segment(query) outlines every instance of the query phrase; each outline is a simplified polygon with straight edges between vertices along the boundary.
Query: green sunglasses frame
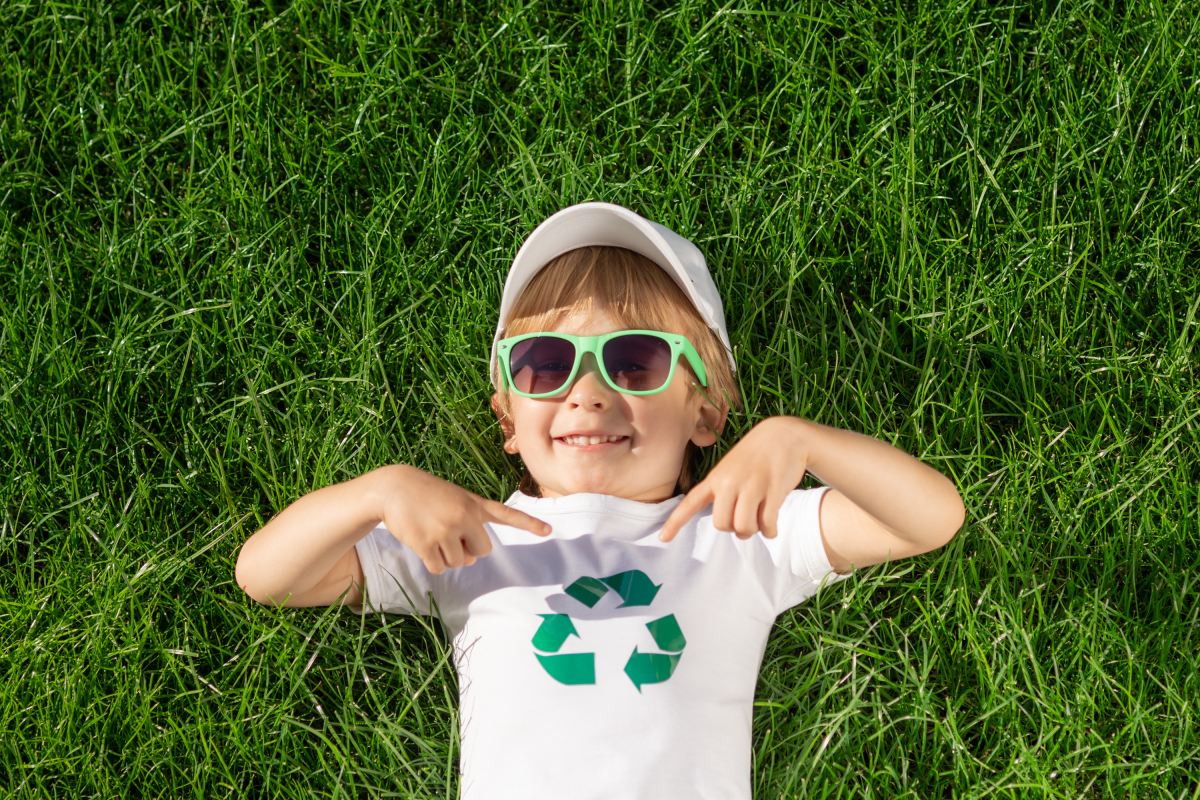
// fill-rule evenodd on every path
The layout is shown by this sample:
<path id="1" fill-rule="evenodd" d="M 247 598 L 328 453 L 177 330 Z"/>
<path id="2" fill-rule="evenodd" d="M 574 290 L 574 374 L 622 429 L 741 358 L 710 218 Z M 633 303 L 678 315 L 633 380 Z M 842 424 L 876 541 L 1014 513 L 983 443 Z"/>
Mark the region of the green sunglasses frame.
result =
<path id="1" fill-rule="evenodd" d="M 672 382 L 680 354 L 685 357 L 703 387 L 707 387 L 707 376 L 703 363 L 694 347 L 686 337 L 659 331 L 632 329 L 596 336 L 584 337 L 554 332 L 534 332 L 499 340 L 497 344 L 497 352 L 505 389 L 527 398 L 538 399 L 556 396 L 565 392 L 574 382 L 585 354 L 592 353 L 605 381 L 611 388 L 621 393 L 640 396 L 656 394 L 665 390 Z M 610 340 L 626 335 L 648 335 L 657 337 L 667 342 L 671 349 L 671 366 L 669 374 L 661 387 L 644 391 L 623 389 L 613 382 L 603 361 L 603 348 Z M 569 375 L 561 388 L 551 392 L 532 394 L 517 389 L 511 375 L 508 354 L 517 343 L 536 337 L 550 337 L 562 339 L 572 343 L 575 349 L 575 360 Z"/>

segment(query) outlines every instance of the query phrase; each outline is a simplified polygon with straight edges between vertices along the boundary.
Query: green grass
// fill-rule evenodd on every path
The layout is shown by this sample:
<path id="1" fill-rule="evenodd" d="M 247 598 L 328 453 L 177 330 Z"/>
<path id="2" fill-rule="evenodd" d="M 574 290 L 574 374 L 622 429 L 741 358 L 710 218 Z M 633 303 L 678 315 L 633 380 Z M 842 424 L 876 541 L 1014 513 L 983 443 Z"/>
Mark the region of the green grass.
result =
<path id="1" fill-rule="evenodd" d="M 15 797 L 456 797 L 456 684 L 441 631 L 418 620 L 257 607 L 231 581 L 239 543 L 298 495 L 391 461 L 409 462 L 494 498 L 514 489 L 519 465 L 503 456 L 487 403 L 486 357 L 505 268 L 527 232 L 554 209 L 589 198 L 623 203 L 695 239 L 724 293 L 748 408 L 733 421 L 740 432 L 767 414 L 792 413 L 892 440 L 952 476 L 965 496 L 969 521 L 951 546 L 927 557 L 867 571 L 780 618 L 763 666 L 755 717 L 755 797 L 1195 797 L 1200 778 L 1200 611 L 1198 338 L 1200 319 L 1200 8 L 1185 0 L 1016 4 L 724 3 L 296 3 L 12 3 L 0 4 L 0 465 L 0 790 Z"/>

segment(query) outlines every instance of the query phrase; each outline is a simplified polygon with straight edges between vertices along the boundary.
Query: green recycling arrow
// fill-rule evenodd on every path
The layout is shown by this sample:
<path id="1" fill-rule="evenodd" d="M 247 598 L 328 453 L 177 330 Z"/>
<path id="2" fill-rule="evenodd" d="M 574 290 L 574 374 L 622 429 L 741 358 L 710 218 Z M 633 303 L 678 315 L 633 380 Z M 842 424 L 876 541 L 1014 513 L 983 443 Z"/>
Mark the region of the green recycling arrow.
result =
<path id="1" fill-rule="evenodd" d="M 532 643 L 535 648 L 542 651 L 554 653 L 560 649 L 568 637 L 572 635 L 579 636 L 569 616 L 565 614 L 541 614 L 543 621 L 533 638 Z"/>
<path id="2" fill-rule="evenodd" d="M 640 693 L 643 684 L 664 682 L 671 677 L 681 656 L 655 653 L 640 653 L 635 645 L 634 650 L 626 664 L 624 670 Z"/>
<path id="3" fill-rule="evenodd" d="M 663 650 L 674 651 L 682 651 L 686 645 L 686 640 L 673 614 L 651 622 L 646 625 L 659 648 Z"/>
<path id="4" fill-rule="evenodd" d="M 590 608 L 594 607 L 597 602 L 607 593 L 608 589 L 603 582 L 594 578 L 585 576 L 578 579 L 564 590 L 567 594 Z"/>
<path id="5" fill-rule="evenodd" d="M 594 653 L 577 654 L 542 655 L 536 654 L 538 660 L 549 675 L 561 683 L 568 685 L 595 684 Z"/>
<path id="6" fill-rule="evenodd" d="M 646 574 L 638 570 L 624 572 L 602 579 L 603 583 L 616 590 L 624 602 L 617 608 L 623 608 L 629 606 L 647 606 L 651 604 L 661 585 L 655 585 Z"/>

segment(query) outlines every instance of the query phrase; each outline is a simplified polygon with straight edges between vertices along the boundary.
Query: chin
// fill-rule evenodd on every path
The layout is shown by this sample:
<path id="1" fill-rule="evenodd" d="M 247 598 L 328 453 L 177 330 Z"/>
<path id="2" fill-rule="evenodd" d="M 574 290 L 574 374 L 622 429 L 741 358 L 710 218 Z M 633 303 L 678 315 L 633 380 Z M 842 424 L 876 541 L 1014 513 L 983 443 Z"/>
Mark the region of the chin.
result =
<path id="1" fill-rule="evenodd" d="M 590 493 L 599 494 L 618 494 L 623 487 L 616 482 L 612 480 L 611 470 L 604 470 L 604 474 L 583 474 L 562 474 L 566 471 L 560 471 L 554 483 L 558 485 L 562 494 Z"/>
<path id="2" fill-rule="evenodd" d="M 617 494 L 618 488 L 605 481 L 572 481 L 564 487 L 564 494 L 588 493 L 599 494 Z"/>

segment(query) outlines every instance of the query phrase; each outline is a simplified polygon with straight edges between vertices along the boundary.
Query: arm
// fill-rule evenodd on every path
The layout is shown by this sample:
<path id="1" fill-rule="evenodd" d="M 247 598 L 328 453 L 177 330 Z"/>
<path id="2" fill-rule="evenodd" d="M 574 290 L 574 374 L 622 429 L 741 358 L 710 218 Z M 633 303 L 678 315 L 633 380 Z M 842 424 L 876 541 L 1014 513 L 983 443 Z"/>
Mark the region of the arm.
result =
<path id="1" fill-rule="evenodd" d="M 951 540 L 964 522 L 965 509 L 956 487 L 947 477 L 900 450 L 872 437 L 797 419 L 800 449 L 807 449 L 807 469 L 832 489 L 823 499 L 820 517 L 823 541 L 832 566 L 838 572 L 909 557 L 942 547 Z"/>
<path id="2" fill-rule="evenodd" d="M 832 488 L 822 501 L 820 520 L 824 545 L 832 567 L 839 572 L 931 551 L 947 543 L 963 524 L 964 506 L 952 482 L 940 473 L 888 444 L 866 436 L 793 417 L 774 417 L 763 421 L 741 440 L 685 499 L 668 520 L 660 536 L 668 541 L 689 518 L 711 502 L 715 526 L 746 538 L 759 531 L 769 538 L 775 537 L 778 511 L 787 495 L 808 470 Z"/>
<path id="3" fill-rule="evenodd" d="M 376 470 L 358 478 L 309 493 L 291 504 L 246 541 L 239 554 L 235 569 L 236 583 L 259 603 L 292 606 L 329 605 L 346 591 L 345 604 L 358 605 L 362 603 L 363 572 L 354 545 L 379 523 L 381 516 L 378 498 L 383 470 Z"/>
<path id="4" fill-rule="evenodd" d="M 491 552 L 491 542 L 483 524 L 493 522 L 519 527 L 541 536 L 549 532 L 549 526 L 515 509 L 481 497 L 413 467 L 392 464 L 343 483 L 319 489 L 294 502 L 251 537 L 241 548 L 235 570 L 237 584 L 257 602 L 293 606 L 330 605 L 345 593 L 344 605 L 362 604 L 363 571 L 354 545 L 382 521 L 396 538 L 419 555 L 430 573 L 441 574 L 445 569 L 469 565 Z"/>

